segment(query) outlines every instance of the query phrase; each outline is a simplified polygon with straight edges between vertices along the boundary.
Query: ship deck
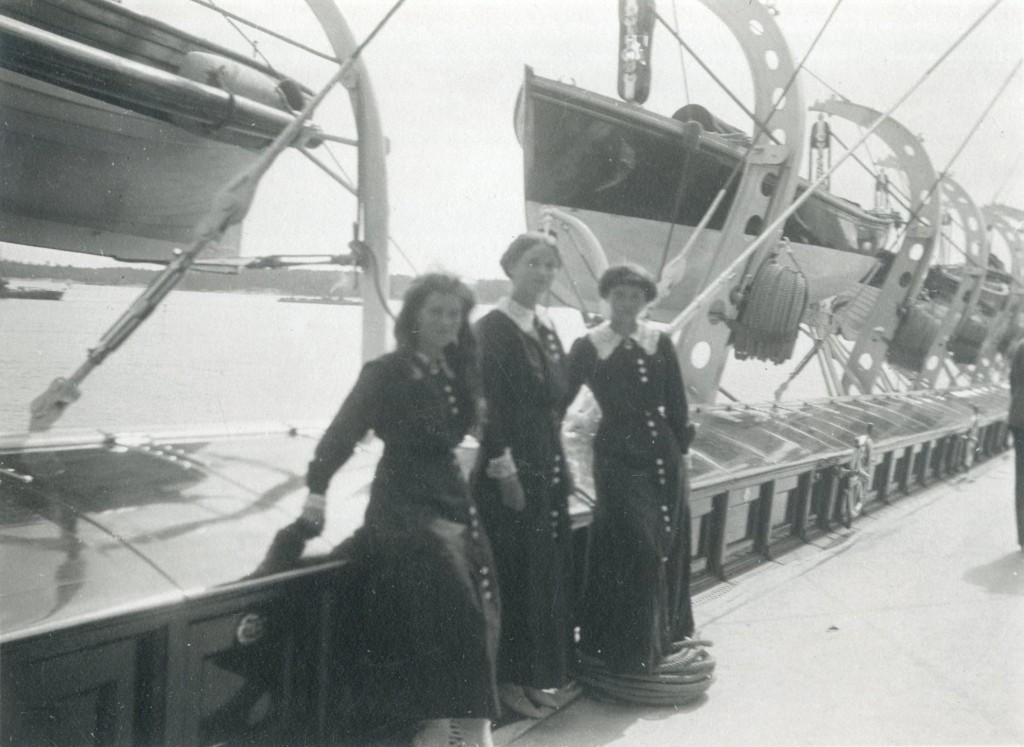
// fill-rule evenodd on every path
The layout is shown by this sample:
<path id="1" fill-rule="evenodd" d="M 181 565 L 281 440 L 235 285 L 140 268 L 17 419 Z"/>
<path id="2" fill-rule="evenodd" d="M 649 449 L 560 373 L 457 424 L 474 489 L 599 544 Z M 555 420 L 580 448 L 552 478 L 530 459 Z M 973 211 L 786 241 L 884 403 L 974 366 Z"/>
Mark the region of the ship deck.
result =
<path id="1" fill-rule="evenodd" d="M 847 529 L 827 533 L 796 550 L 694 597 L 699 635 L 713 641 L 717 663 L 716 681 L 701 702 L 679 709 L 635 707 L 583 697 L 542 722 L 520 722 L 497 730 L 496 743 L 518 747 L 624 745 L 947 744 L 1024 744 L 1024 556 L 1016 542 L 1013 514 L 1013 458 L 1011 450 L 950 481 L 939 483 L 876 510 Z"/>

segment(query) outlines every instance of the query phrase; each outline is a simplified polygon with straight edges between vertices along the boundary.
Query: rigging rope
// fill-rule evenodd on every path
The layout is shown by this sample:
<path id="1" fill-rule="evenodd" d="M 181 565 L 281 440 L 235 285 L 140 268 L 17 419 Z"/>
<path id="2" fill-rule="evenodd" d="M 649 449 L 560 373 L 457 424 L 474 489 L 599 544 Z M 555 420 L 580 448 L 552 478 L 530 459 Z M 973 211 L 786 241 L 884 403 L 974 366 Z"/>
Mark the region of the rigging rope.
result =
<path id="1" fill-rule="evenodd" d="M 668 257 L 676 224 L 676 218 L 686 195 L 689 181 L 689 167 L 693 152 L 699 147 L 700 137 L 699 124 L 694 132 L 694 124 L 687 122 L 683 134 L 684 156 L 680 168 L 680 175 L 669 223 L 669 227 L 656 276 L 656 282 L 661 283 L 663 273 Z"/>
<path id="2" fill-rule="evenodd" d="M 682 46 L 677 46 L 679 54 L 684 91 L 684 98 L 687 105 L 690 103 L 690 98 L 685 60 Z M 672 1 L 673 18 L 677 35 L 678 33 L 679 24 L 678 13 L 677 0 Z"/>
<path id="3" fill-rule="evenodd" d="M 998 198 L 1009 183 L 1011 179 L 1015 174 L 1022 162 L 1023 156 L 1019 156 L 1011 168 L 1002 184 L 994 194 L 990 202 L 994 204 L 998 202 Z"/>
<path id="4" fill-rule="evenodd" d="M 340 171 L 342 175 L 347 181 L 351 182 L 353 181 L 343 166 L 338 159 L 336 155 L 326 142 L 324 142 L 323 146 L 339 171 Z"/>
<path id="5" fill-rule="evenodd" d="M 1019 59 L 1013 69 L 1004 81 L 995 95 L 984 110 L 974 125 L 968 132 L 953 155 L 947 163 L 944 169 L 939 172 L 927 192 L 921 199 L 916 210 L 912 211 L 902 230 L 903 235 L 908 231 L 910 226 L 918 217 L 938 187 L 941 182 L 986 118 L 1024 62 L 1024 59 Z M 977 261 L 971 257 L 958 247 L 954 247 L 961 251 L 969 262 L 973 262 L 976 266 L 980 266 Z"/>
<path id="6" fill-rule="evenodd" d="M 320 58 L 341 65 L 342 61 L 333 55 L 325 53 L 303 44 L 283 34 L 251 21 L 241 16 L 220 8 L 208 0 L 190 0 L 188 1 L 219 13 L 227 19 L 231 19 L 243 24 Z"/>
<path id="7" fill-rule="evenodd" d="M 208 0 L 209 6 L 222 16 L 227 22 L 253 49 L 254 56 L 259 56 L 271 71 L 277 71 L 267 58 L 260 50 L 256 42 L 248 37 L 237 22 L 220 8 L 211 0 Z"/>
<path id="8" fill-rule="evenodd" d="M 808 68 L 805 67 L 803 70 L 814 78 L 820 83 L 841 99 L 841 100 L 849 102 L 851 100 L 832 86 L 830 85 Z"/>
<path id="9" fill-rule="evenodd" d="M 299 146 L 298 150 L 303 155 L 333 180 L 353 195 L 358 196 L 358 189 L 346 179 L 336 174 L 325 164 L 304 146 Z"/>
<path id="10" fill-rule="evenodd" d="M 748 109 L 730 89 L 693 50 L 661 15 L 655 11 L 656 18 L 670 33 L 676 39 L 677 43 L 689 52 L 711 78 L 755 124 L 756 128 L 765 134 L 775 143 L 779 144 L 778 140 L 771 132 L 767 131 L 767 125 L 762 126 L 755 114 Z"/>
<path id="11" fill-rule="evenodd" d="M 890 181 L 887 193 L 895 199 L 899 206 L 909 211 L 911 209 L 910 202 L 911 197 L 898 188 Z M 851 153 L 851 157 L 865 172 L 873 177 L 877 178 L 878 173 L 860 159 L 855 153 Z M 842 139 L 832 131 L 831 136 L 843 148 L 849 150 Z M 867 140 L 864 144 L 867 150 Z M 874 162 L 873 156 L 872 161 Z"/>
<path id="12" fill-rule="evenodd" d="M 395 248 L 408 265 L 415 275 L 419 275 L 419 270 L 413 262 L 409 258 L 401 247 L 397 242 L 392 235 L 389 235 L 389 241 Z"/>

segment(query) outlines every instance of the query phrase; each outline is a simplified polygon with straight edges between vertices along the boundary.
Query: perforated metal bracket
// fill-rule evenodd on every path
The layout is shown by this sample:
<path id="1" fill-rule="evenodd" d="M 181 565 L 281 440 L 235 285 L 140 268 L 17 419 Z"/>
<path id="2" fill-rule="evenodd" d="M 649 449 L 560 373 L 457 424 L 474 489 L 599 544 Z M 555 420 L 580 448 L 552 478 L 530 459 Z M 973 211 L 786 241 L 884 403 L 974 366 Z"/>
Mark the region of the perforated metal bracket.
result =
<path id="1" fill-rule="evenodd" d="M 701 0 L 727 26 L 742 48 L 752 75 L 755 99 L 754 114 L 758 121 L 766 124 L 765 131 L 755 130 L 753 148 L 742 172 L 729 213 L 720 233 L 712 264 L 706 270 L 704 289 L 715 281 L 744 250 L 762 227 L 770 225 L 793 201 L 797 185 L 804 132 L 804 110 L 802 97 L 797 82 L 785 89 L 793 78 L 795 65 L 784 36 L 766 6 L 744 0 Z M 734 317 L 737 312 L 733 291 L 749 279 L 772 250 L 781 235 L 779 227 L 747 261 L 745 272 L 737 273 L 735 282 L 726 282 L 708 303 L 709 308 L 716 309 L 714 321 L 707 315 L 698 315 L 680 331 L 676 343 L 689 398 L 695 403 L 709 403 L 715 400 L 728 354 L 729 328 L 717 322 L 723 316 Z M 774 186 L 768 189 L 769 177 L 774 178 Z"/>
<path id="2" fill-rule="evenodd" d="M 874 305 L 855 342 L 842 377 L 842 388 L 849 394 L 854 388 L 863 393 L 871 393 L 887 354 L 889 343 L 899 322 L 899 310 L 919 293 L 934 250 L 937 228 L 941 215 L 940 201 L 934 192 L 937 176 L 930 159 L 918 138 L 893 118 L 887 116 L 874 132 L 898 157 L 898 166 L 905 174 L 910 186 L 911 221 Z M 846 119 L 864 127 L 870 127 L 883 117 L 882 113 L 865 106 L 846 101 L 829 100 L 814 104 L 810 109 Z"/>

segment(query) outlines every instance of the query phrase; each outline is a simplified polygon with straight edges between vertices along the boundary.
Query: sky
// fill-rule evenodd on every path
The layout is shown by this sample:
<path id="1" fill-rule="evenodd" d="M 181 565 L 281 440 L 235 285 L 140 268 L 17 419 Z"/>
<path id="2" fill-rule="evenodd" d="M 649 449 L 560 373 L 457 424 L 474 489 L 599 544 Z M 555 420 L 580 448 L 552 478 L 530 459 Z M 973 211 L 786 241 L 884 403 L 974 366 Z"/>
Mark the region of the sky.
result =
<path id="1" fill-rule="evenodd" d="M 539 75 L 615 96 L 618 28 L 616 0 L 408 0 L 364 53 L 389 145 L 388 168 L 391 234 L 410 263 L 393 249 L 391 272 L 449 269 L 470 278 L 499 277 L 498 257 L 511 239 L 525 228 L 521 150 L 513 130 L 513 109 L 526 64 Z M 843 0 L 808 59 L 800 81 L 805 106 L 830 95 L 828 86 L 852 100 L 885 112 L 932 66 L 965 29 L 991 5 L 992 0 Z M 937 170 L 943 171 L 1024 51 L 1024 0 L 1005 0 L 893 115 L 920 136 Z M 345 195 L 301 158 L 283 165 L 263 186 L 243 233 L 243 254 L 341 252 L 351 233 Z M 981 205 L 998 200 L 1024 208 L 1024 74 L 1019 72 L 949 171 Z M 645 108 L 668 115 L 688 101 L 704 104 L 722 119 L 749 129 L 743 114 L 662 27 L 655 34 L 652 94 Z M 752 102 L 750 75 L 738 46 L 723 25 L 697 0 L 659 0 L 659 14 L 678 26 L 685 41 L 749 107 Z M 800 62 L 835 5 L 834 0 L 775 0 L 777 19 L 794 58 Z M 182 25 L 196 23 L 195 32 L 221 42 L 238 34 L 218 19 L 194 20 L 196 6 L 182 0 L 124 0 L 124 4 Z M 299 36 L 307 27 L 291 0 L 265 0 L 257 6 L 237 0 L 221 0 L 220 4 Z M 342 6 L 356 39 L 363 39 L 391 6 L 390 0 L 355 0 Z M 89 264 L 106 261 L 6 245 L 2 256 L 9 259 Z M 280 68 L 302 78 L 325 79 L 331 69 L 281 50 Z M 353 134 L 341 101 L 336 119 L 325 109 L 324 120 L 339 134 Z M 269 56 L 276 51 L 268 39 L 259 48 Z"/>

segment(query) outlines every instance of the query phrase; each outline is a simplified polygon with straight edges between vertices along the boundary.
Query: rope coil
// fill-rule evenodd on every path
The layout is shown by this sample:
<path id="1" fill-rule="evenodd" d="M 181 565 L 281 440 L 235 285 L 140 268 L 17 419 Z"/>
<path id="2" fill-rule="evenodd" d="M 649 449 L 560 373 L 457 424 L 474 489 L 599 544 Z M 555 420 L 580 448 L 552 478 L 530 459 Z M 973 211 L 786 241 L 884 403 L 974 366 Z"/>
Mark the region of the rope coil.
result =
<path id="1" fill-rule="evenodd" d="M 802 271 L 780 265 L 774 256 L 763 263 L 757 272 L 742 302 L 737 319 L 732 324 L 731 340 L 736 358 L 742 360 L 750 358 L 781 363 L 792 356 L 799 330 L 799 325 L 807 306 L 808 298 L 808 285 L 806 277 Z"/>
<path id="2" fill-rule="evenodd" d="M 704 648 L 712 645 L 710 641 L 687 639 L 673 644 L 673 650 L 652 673 L 613 673 L 600 659 L 582 654 L 576 676 L 581 683 L 611 698 L 633 704 L 657 706 L 678 706 L 693 702 L 709 689 L 714 680 L 715 660 Z"/>

